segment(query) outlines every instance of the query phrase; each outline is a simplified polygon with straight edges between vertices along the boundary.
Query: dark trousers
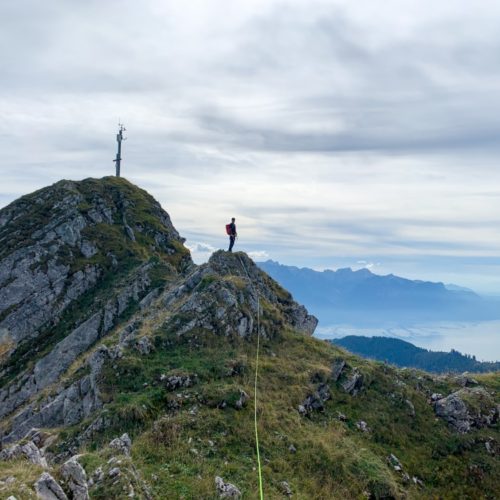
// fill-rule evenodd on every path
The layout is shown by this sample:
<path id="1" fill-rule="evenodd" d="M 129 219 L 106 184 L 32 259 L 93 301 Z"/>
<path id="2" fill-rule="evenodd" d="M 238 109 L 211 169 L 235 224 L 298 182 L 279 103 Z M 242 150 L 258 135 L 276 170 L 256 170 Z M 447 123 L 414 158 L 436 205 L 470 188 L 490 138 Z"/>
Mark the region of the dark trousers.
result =
<path id="1" fill-rule="evenodd" d="M 234 235 L 230 235 L 229 239 L 230 241 L 229 247 L 228 251 L 231 252 L 235 242 L 235 237 Z"/>

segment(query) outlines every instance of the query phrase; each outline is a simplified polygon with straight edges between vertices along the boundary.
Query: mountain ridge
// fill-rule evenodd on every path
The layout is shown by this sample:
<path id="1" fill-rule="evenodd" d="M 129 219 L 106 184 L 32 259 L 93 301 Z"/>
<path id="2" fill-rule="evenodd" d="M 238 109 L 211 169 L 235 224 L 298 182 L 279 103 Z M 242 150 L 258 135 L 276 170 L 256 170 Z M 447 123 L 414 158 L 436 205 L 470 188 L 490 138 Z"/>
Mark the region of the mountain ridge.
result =
<path id="1" fill-rule="evenodd" d="M 290 290 L 299 301 L 303 303 L 319 318 L 322 325 L 345 323 L 361 326 L 366 324 L 381 325 L 389 321 L 406 323 L 448 320 L 462 320 L 495 319 L 500 317 L 500 302 L 483 298 L 471 291 L 460 289 L 448 289 L 444 283 L 419 280 L 411 280 L 390 274 L 385 276 L 377 275 L 365 268 L 354 271 L 350 268 L 341 268 L 336 271 L 326 270 L 321 272 L 310 269 L 284 265 L 270 260 L 257 263 L 284 287 Z"/>
<path id="2" fill-rule="evenodd" d="M 124 179 L 106 178 L 59 183 L 22 198 L 0 211 L 1 252 L 0 263 L 0 404 L 0 494 L 19 498 L 206 498 L 252 498 L 258 490 L 253 417 L 256 410 L 265 497 L 306 499 L 343 498 L 432 498 L 449 494 L 468 497 L 492 496 L 498 487 L 500 440 L 498 428 L 500 382 L 497 374 L 478 375 L 474 383 L 452 377 L 438 377 L 415 370 L 404 370 L 363 359 L 311 336 L 318 320 L 243 252 L 216 251 L 205 265 L 196 266 L 168 215 L 152 197 Z M 257 335 L 260 339 L 257 408 L 253 406 Z"/>

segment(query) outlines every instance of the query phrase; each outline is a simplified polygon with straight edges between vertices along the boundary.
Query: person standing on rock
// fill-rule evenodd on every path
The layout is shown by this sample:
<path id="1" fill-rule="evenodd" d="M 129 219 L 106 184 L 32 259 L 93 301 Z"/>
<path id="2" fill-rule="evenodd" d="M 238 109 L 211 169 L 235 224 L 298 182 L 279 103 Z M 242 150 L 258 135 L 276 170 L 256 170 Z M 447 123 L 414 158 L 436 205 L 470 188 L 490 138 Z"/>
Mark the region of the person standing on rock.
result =
<path id="1" fill-rule="evenodd" d="M 229 247 L 228 251 L 231 252 L 234 245 L 237 234 L 235 222 L 235 218 L 234 217 L 231 219 L 231 223 L 226 225 L 226 231 L 229 236 Z"/>

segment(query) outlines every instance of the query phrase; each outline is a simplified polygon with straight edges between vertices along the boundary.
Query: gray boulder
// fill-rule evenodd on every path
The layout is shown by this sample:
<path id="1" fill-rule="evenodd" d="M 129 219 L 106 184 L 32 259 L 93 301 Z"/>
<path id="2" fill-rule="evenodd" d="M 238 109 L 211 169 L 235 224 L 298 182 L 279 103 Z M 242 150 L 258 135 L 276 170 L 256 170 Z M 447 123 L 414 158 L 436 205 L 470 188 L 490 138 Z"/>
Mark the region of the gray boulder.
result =
<path id="1" fill-rule="evenodd" d="M 35 483 L 34 487 L 38 498 L 45 500 L 68 500 L 68 498 L 61 487 L 49 473 L 43 472 L 40 477 Z"/>
<path id="2" fill-rule="evenodd" d="M 74 456 L 64 463 L 60 471 L 69 490 L 71 491 L 73 500 L 89 500 L 87 476 L 85 471 L 78 461 L 78 456 Z"/>
<path id="3" fill-rule="evenodd" d="M 407 400 L 406 398 L 405 403 L 407 407 L 409 416 L 413 418 L 416 414 L 414 405 L 413 404 L 408 398 Z"/>
<path id="4" fill-rule="evenodd" d="M 220 476 L 216 476 L 215 480 L 216 490 L 219 498 L 225 498 L 240 499 L 242 495 L 240 490 L 234 485 L 230 483 L 226 483 Z"/>
<path id="5" fill-rule="evenodd" d="M 387 458 L 388 463 L 392 466 L 394 470 L 398 472 L 403 473 L 403 467 L 400 462 L 398 458 L 393 454 L 390 454 Z"/>
<path id="6" fill-rule="evenodd" d="M 440 399 L 435 402 L 434 409 L 437 416 L 445 420 L 457 431 L 461 433 L 466 433 L 470 431 L 471 427 L 471 420 L 467 406 L 457 393 L 453 393 L 447 397 Z"/>
<path id="7" fill-rule="evenodd" d="M 342 385 L 343 389 L 348 393 L 353 396 L 357 395 L 363 387 L 364 379 L 362 374 L 357 371 L 357 369 L 354 369 L 351 375 Z"/>
<path id="8" fill-rule="evenodd" d="M 434 410 L 437 416 L 443 419 L 455 430 L 461 433 L 467 433 L 473 428 L 480 428 L 494 425 L 498 422 L 500 413 L 499 408 L 490 394 L 481 387 L 476 387 L 470 388 L 466 387 L 434 402 Z"/>
<path id="9" fill-rule="evenodd" d="M 479 385 L 478 381 L 471 377 L 466 373 L 457 376 L 453 379 L 456 383 L 462 387 L 472 387 L 477 386 Z"/>
<path id="10" fill-rule="evenodd" d="M 113 439 L 109 444 L 109 447 L 116 450 L 120 453 L 130 457 L 131 444 L 131 440 L 127 433 L 124 433 L 121 437 Z"/>
<path id="11" fill-rule="evenodd" d="M 119 467 L 114 467 L 109 470 L 108 475 L 110 478 L 114 478 L 120 476 L 121 472 L 121 471 Z"/>
<path id="12" fill-rule="evenodd" d="M 299 405 L 298 410 L 300 414 L 304 416 L 309 414 L 314 411 L 324 411 L 324 403 L 331 398 L 331 393 L 328 384 L 320 384 L 314 394 L 310 395 Z"/>
<path id="13" fill-rule="evenodd" d="M 346 366 L 346 362 L 341 358 L 336 358 L 332 364 L 332 366 L 331 377 L 334 382 L 338 381 L 343 371 Z"/>
<path id="14" fill-rule="evenodd" d="M 43 452 L 31 441 L 30 441 L 22 445 L 16 444 L 10 447 L 5 449 L 0 452 L 0 460 L 11 460 L 23 457 L 27 459 L 32 463 L 40 466 L 47 469 L 48 465 L 46 459 L 43 455 Z"/>
<path id="15" fill-rule="evenodd" d="M 361 420 L 359 421 L 357 421 L 356 424 L 355 423 L 357 429 L 364 433 L 370 432 L 370 429 L 368 425 L 365 421 Z"/>
<path id="16" fill-rule="evenodd" d="M 149 338 L 147 337 L 143 337 L 139 339 L 138 339 L 135 346 L 138 352 L 143 355 L 149 355 L 154 348 Z"/>
<path id="17" fill-rule="evenodd" d="M 249 398 L 249 396 L 244 390 L 240 389 L 239 391 L 240 393 L 240 397 L 235 403 L 235 408 L 238 410 L 242 410 Z"/>
<path id="18" fill-rule="evenodd" d="M 196 382 L 196 375 L 175 375 L 167 376 L 163 374 L 160 377 L 160 381 L 162 382 L 166 389 L 170 391 L 174 391 L 183 388 L 187 388 L 193 386 Z"/>
<path id="19" fill-rule="evenodd" d="M 280 489 L 283 495 L 287 496 L 288 497 L 292 497 L 292 491 L 290 486 L 288 482 L 286 481 L 281 481 L 280 484 Z"/>

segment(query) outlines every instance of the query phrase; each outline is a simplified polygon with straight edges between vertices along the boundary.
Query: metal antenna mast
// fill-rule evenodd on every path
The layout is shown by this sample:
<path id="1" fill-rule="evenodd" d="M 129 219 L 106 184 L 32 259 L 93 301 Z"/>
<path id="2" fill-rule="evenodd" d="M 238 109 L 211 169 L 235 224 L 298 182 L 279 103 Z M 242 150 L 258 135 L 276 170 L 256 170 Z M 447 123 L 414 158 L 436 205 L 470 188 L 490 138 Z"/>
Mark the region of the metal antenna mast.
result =
<path id="1" fill-rule="evenodd" d="M 120 177 L 121 157 L 121 144 L 123 140 L 127 140 L 123 136 L 123 132 L 126 131 L 126 130 L 123 124 L 119 123 L 118 125 L 119 127 L 119 131 L 116 137 L 117 142 L 118 144 L 118 148 L 115 161 L 114 159 L 113 161 L 115 162 L 116 166 L 116 177 Z"/>

